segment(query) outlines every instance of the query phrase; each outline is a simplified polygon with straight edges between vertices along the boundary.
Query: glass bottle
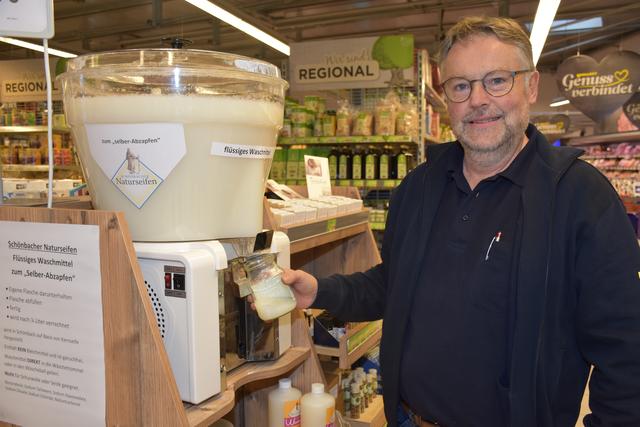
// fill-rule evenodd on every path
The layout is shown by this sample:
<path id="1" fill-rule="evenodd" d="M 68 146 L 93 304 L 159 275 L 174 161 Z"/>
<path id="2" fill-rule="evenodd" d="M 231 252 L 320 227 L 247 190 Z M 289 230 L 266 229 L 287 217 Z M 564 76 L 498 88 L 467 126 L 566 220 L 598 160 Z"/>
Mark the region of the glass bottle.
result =
<path id="1" fill-rule="evenodd" d="M 296 300 L 290 287 L 282 283 L 281 278 L 283 271 L 276 263 L 276 255 L 272 253 L 258 254 L 246 258 L 244 265 L 250 284 L 258 316 L 263 320 L 271 320 L 279 317 L 293 310 L 296 306 Z"/>

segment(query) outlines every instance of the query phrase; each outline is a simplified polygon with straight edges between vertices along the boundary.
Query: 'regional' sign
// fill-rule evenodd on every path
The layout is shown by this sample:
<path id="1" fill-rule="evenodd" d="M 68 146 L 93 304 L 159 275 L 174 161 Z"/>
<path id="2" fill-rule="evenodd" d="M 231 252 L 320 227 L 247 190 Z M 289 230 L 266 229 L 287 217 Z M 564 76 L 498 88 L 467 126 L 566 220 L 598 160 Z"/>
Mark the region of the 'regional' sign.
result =
<path id="1" fill-rule="evenodd" d="M 558 68 L 556 78 L 560 92 L 578 109 L 596 122 L 602 124 L 612 119 L 612 115 L 619 115 L 618 109 L 630 98 L 635 94 L 640 84 L 640 55 L 630 51 L 618 51 L 607 56 L 598 63 L 591 57 L 584 55 L 573 56 L 565 60 Z"/>

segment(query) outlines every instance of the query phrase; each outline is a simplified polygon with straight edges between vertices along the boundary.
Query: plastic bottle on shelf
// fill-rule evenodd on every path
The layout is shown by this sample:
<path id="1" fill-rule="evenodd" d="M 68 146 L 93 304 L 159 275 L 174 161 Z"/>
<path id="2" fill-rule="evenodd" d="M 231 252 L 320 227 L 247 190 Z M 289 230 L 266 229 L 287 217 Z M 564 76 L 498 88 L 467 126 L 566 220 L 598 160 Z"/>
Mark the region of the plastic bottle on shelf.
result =
<path id="1" fill-rule="evenodd" d="M 304 395 L 301 400 L 301 427 L 335 427 L 335 400 L 333 396 L 324 392 L 324 384 L 320 383 L 313 383 L 311 386 L 311 392 Z"/>
<path id="2" fill-rule="evenodd" d="M 271 391 L 268 396 L 269 427 L 300 427 L 301 423 L 301 413 L 300 402 L 301 392 L 297 389 L 291 386 L 291 380 L 287 378 L 279 379 L 279 384 L 278 388 Z"/>

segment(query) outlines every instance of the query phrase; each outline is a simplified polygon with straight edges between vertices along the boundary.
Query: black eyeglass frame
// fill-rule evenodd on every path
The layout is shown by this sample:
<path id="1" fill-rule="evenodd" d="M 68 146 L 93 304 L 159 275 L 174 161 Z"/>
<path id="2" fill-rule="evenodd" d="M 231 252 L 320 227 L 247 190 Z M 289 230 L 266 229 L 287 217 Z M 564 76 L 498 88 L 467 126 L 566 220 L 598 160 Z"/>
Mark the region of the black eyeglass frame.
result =
<path id="1" fill-rule="evenodd" d="M 461 103 L 467 101 L 470 97 L 473 90 L 473 82 L 481 82 L 484 91 L 488 94 L 493 97 L 502 97 L 508 95 L 512 90 L 515 84 L 515 77 L 520 74 L 536 71 L 531 69 L 524 69 L 522 70 L 511 71 L 507 70 L 493 70 L 484 75 L 481 79 L 475 79 L 471 80 L 461 77 L 454 76 L 444 81 L 440 86 L 445 96 L 450 102 L 457 103 Z M 491 74 L 496 72 L 506 72 L 510 73 L 511 77 L 511 85 L 509 89 L 504 93 L 499 95 L 494 95 L 488 91 L 484 80 Z M 452 99 L 447 93 L 445 87 L 446 83 L 453 79 L 461 79 L 469 82 L 470 89 L 468 95 L 462 100 L 456 101 Z"/>

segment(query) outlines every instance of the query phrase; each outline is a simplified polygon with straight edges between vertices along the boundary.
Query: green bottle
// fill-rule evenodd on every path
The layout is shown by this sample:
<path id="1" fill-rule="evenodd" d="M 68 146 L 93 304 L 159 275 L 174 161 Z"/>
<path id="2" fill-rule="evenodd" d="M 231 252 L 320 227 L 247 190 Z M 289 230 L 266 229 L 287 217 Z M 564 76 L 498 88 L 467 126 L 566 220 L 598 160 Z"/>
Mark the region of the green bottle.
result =
<path id="1" fill-rule="evenodd" d="M 374 147 L 369 147 L 365 157 L 365 179 L 369 180 L 373 180 L 378 179 L 378 154 Z"/>
<path id="2" fill-rule="evenodd" d="M 338 179 L 338 160 L 339 154 L 336 150 L 332 150 L 328 156 L 329 172 L 330 179 L 333 180 Z"/>
<path id="3" fill-rule="evenodd" d="M 382 151 L 379 157 L 379 179 L 383 180 L 390 179 L 390 156 L 389 151 L 386 149 Z"/>
<path id="4" fill-rule="evenodd" d="M 405 152 L 401 152 L 397 154 L 396 159 L 396 171 L 397 179 L 402 179 L 406 177 L 408 171 L 407 156 Z"/>
<path id="5" fill-rule="evenodd" d="M 348 149 L 343 148 L 339 155 L 338 160 L 338 179 L 344 180 L 351 179 L 351 155 Z"/>
<path id="6" fill-rule="evenodd" d="M 360 150 L 356 150 L 352 157 L 352 179 L 357 180 L 363 179 L 363 155 Z"/>

